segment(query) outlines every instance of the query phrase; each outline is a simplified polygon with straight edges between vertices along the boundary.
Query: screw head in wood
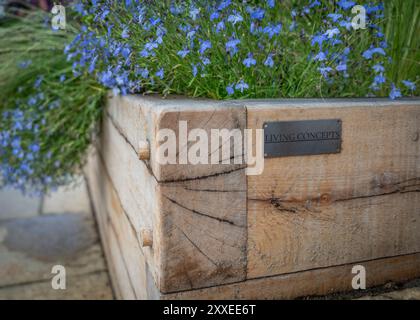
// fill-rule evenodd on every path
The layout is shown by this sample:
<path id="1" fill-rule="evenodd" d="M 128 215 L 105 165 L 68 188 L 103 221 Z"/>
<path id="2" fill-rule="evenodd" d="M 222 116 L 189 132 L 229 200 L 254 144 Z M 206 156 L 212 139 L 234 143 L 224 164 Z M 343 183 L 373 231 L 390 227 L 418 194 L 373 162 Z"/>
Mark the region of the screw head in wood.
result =
<path id="1" fill-rule="evenodd" d="M 149 160 L 150 158 L 150 146 L 148 142 L 146 141 L 141 141 L 139 144 L 139 148 L 138 155 L 140 160 Z"/>
<path id="2" fill-rule="evenodd" d="M 153 245 L 153 231 L 149 229 L 141 229 L 140 234 L 140 239 L 142 248 L 143 247 L 152 247 Z"/>

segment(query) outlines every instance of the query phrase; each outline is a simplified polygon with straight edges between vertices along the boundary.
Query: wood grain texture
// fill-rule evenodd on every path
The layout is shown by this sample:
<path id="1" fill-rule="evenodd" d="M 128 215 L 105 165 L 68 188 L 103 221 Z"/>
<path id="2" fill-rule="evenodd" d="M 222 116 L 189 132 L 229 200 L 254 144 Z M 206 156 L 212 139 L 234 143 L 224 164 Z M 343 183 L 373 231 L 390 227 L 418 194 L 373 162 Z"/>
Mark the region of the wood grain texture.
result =
<path id="1" fill-rule="evenodd" d="M 232 159 L 231 164 L 204 164 L 194 165 L 188 164 L 160 165 L 159 171 L 160 183 L 160 203 L 162 232 L 160 236 L 163 241 L 162 248 L 162 270 L 166 280 L 160 285 L 163 293 L 191 289 L 238 281 L 245 279 L 246 263 L 246 180 L 244 164 L 234 164 Z M 183 108 L 181 103 L 173 105 L 172 109 L 160 111 L 159 121 L 157 127 L 161 129 L 172 129 L 179 138 L 178 123 L 185 120 L 189 131 L 196 128 L 203 130 L 211 137 L 211 129 L 244 130 L 246 123 L 246 114 L 244 108 L 206 102 Z M 232 145 L 232 140 L 227 137 L 221 140 L 221 146 L 230 144 L 230 158 L 242 157 L 243 147 L 235 151 Z M 191 144 L 183 145 L 178 144 L 177 155 L 189 148 Z M 207 158 L 211 158 L 211 147 Z"/>
<path id="2" fill-rule="evenodd" d="M 102 123 L 102 130 L 99 144 L 100 148 L 99 153 L 109 178 L 121 203 L 123 209 L 127 216 L 128 221 L 136 233 L 136 237 L 141 240 L 141 230 L 146 229 L 152 230 L 155 234 L 159 229 L 159 210 L 157 201 L 158 195 L 158 184 L 144 162 L 140 161 L 135 150 L 133 150 L 111 121 L 109 117 L 105 116 Z M 156 240 L 153 247 L 140 248 L 148 263 L 151 272 L 158 286 L 160 278 L 160 249 L 161 247 L 157 233 L 152 236 Z"/>
<path id="3" fill-rule="evenodd" d="M 210 165 L 200 164 L 195 166 L 180 164 L 179 153 L 186 150 L 193 142 L 187 144 L 177 144 L 177 164 L 159 164 L 156 152 L 160 143 L 158 139 L 158 132 L 162 129 L 172 129 L 179 138 L 179 121 L 187 121 L 188 130 L 196 128 L 205 130 L 210 137 L 210 129 L 244 129 L 246 125 L 246 110 L 240 102 L 223 102 L 210 100 L 176 99 L 167 100 L 151 96 L 126 96 L 109 99 L 107 113 L 116 127 L 133 149 L 137 150 L 146 140 L 150 145 L 150 160 L 145 162 L 158 182 L 170 182 L 180 180 L 191 179 L 214 174 L 228 172 L 238 168 L 238 165 Z M 243 154 L 235 154 L 232 147 L 230 156 L 233 160 Z M 222 144 L 229 143 L 228 139 L 223 139 Z"/>
<path id="4" fill-rule="evenodd" d="M 93 152 L 90 158 L 87 175 L 100 231 L 112 277 L 112 281 L 118 298 L 130 300 L 135 299 L 149 299 L 156 298 L 156 288 L 153 277 L 148 275 L 149 269 L 139 243 L 136 232 L 129 221 L 116 192 L 111 182 L 101 159 L 97 153 Z"/>
<path id="5" fill-rule="evenodd" d="M 172 165 L 173 174 L 169 173 L 164 177 L 180 179 L 166 182 L 158 182 L 145 162 L 140 161 L 131 145 L 110 116 L 106 116 L 103 122 L 100 152 L 111 181 L 115 188 L 122 205 L 139 237 L 142 229 L 153 230 L 153 247 L 141 248 L 157 285 L 161 292 L 169 292 L 203 287 L 242 280 L 245 278 L 246 262 L 246 182 L 244 165 L 214 165 L 214 171 L 205 176 L 201 176 L 199 170 L 192 174 L 188 172 L 187 166 L 182 169 Z M 232 110 L 217 111 L 226 115 L 215 115 L 214 111 L 181 115 L 191 123 L 195 121 L 213 123 L 208 129 L 239 126 L 245 127 L 245 117 L 239 122 L 228 116 Z M 172 117 L 180 118 L 177 111 L 173 114 L 165 111 L 165 119 L 173 125 Z M 212 119 L 219 119 L 215 124 Z"/>
<path id="6" fill-rule="evenodd" d="M 99 199 L 95 203 L 106 244 L 106 253 L 113 265 L 115 282 L 119 284 L 120 297 L 134 299 L 145 298 L 257 299 L 290 298 L 308 295 L 319 295 L 351 289 L 351 267 L 361 261 L 368 267 L 368 286 L 377 285 L 390 280 L 399 281 L 420 275 L 420 143 L 416 136 L 420 131 L 420 104 L 418 100 L 391 102 L 384 100 L 276 100 L 228 102 L 182 99 L 166 100 L 150 97 L 129 96 L 110 100 L 103 123 L 100 146 L 101 167 L 90 176 Z M 187 121 L 189 130 L 199 128 L 209 134 L 211 129 L 260 129 L 265 121 L 336 119 L 343 120 L 343 139 L 342 152 L 337 154 L 265 159 L 265 171 L 259 176 L 245 176 L 245 166 L 241 164 L 189 165 L 163 165 L 157 162 L 158 134 L 160 129 L 171 129 L 178 135 L 179 121 Z M 141 230 L 152 230 L 153 246 L 141 247 Z M 139 160 L 139 148 L 145 140 L 150 146 L 150 160 Z M 231 148 L 230 160 L 242 157 L 243 149 L 238 152 Z M 177 160 L 184 149 L 192 147 L 190 143 L 177 147 Z M 108 182 L 104 183 L 97 176 L 105 176 Z M 228 137 L 222 144 L 232 144 Z"/>
<path id="7" fill-rule="evenodd" d="M 344 265 L 275 276 L 248 280 L 243 282 L 209 288 L 164 295 L 160 299 L 173 300 L 177 299 L 182 300 L 188 299 L 195 300 L 223 300 L 227 299 L 232 300 L 241 300 L 290 299 L 328 295 L 333 293 L 346 292 L 350 292 L 353 290 L 351 284 L 353 275 L 351 272 L 353 264 Z M 409 255 L 356 263 L 363 265 L 366 269 L 367 288 L 382 285 L 391 281 L 396 283 L 406 281 L 420 276 L 420 254 Z"/>
<path id="8" fill-rule="evenodd" d="M 167 183 L 160 186 L 161 195 L 160 202 L 162 225 L 162 234 L 158 235 L 162 240 L 162 255 L 164 256 L 162 268 L 163 276 L 161 286 L 162 292 L 167 292 L 191 289 L 244 280 L 246 269 L 246 181 L 244 169 L 203 179 L 172 183 Z"/>
<path id="9" fill-rule="evenodd" d="M 316 105 L 294 102 L 274 103 L 248 103 L 248 128 L 262 128 L 264 121 L 277 121 L 340 118 L 343 122 L 343 137 L 342 152 L 338 154 L 265 159 L 264 173 L 259 176 L 248 176 L 248 278 L 253 278 L 348 263 L 355 261 L 374 259 L 416 252 L 420 252 L 420 142 L 412 138 L 420 129 L 420 106 L 418 101 L 393 104 L 387 102 L 367 103 L 365 108 L 362 103 L 320 103 Z"/>

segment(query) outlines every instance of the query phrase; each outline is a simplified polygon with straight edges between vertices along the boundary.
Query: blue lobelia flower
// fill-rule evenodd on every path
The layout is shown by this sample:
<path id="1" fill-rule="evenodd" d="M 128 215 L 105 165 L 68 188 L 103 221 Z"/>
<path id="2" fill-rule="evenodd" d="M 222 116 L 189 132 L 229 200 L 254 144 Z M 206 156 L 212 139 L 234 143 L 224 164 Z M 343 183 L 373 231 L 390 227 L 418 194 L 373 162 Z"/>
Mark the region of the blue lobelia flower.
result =
<path id="1" fill-rule="evenodd" d="M 149 72 L 147 68 L 144 68 L 140 69 L 140 74 L 142 78 L 147 79 L 149 76 Z M 124 78 L 127 79 L 127 77 Z M 126 81 L 122 82 L 125 83 L 125 82 Z"/>
<path id="2" fill-rule="evenodd" d="M 339 23 L 339 24 L 341 27 L 345 27 L 346 29 L 346 30 L 350 31 L 352 27 L 352 22 L 351 24 L 350 18 L 346 18 L 345 20 L 341 20 Z"/>
<path id="3" fill-rule="evenodd" d="M 20 67 L 18 68 L 24 69 L 28 68 L 32 63 L 32 60 L 28 60 L 20 62 L 18 66 Z"/>
<path id="4" fill-rule="evenodd" d="M 230 15 L 229 15 L 227 20 L 234 25 L 239 22 L 242 22 L 243 21 L 243 17 L 236 11 L 235 11 Z"/>
<path id="5" fill-rule="evenodd" d="M 242 94 L 243 92 L 243 91 L 248 89 L 249 87 L 249 85 L 248 84 L 243 81 L 245 80 L 242 80 L 236 84 L 235 89 L 240 90 Z"/>
<path id="6" fill-rule="evenodd" d="M 375 84 L 382 84 L 386 82 L 386 78 L 384 77 L 382 73 L 380 74 L 375 76 L 374 80 Z"/>
<path id="7" fill-rule="evenodd" d="M 371 68 L 377 73 L 381 73 L 385 71 L 385 68 L 382 66 L 384 65 L 378 64 L 375 65 Z"/>
<path id="8" fill-rule="evenodd" d="M 271 54 L 267 57 L 267 58 L 264 63 L 265 66 L 272 68 L 274 65 L 274 61 Z"/>
<path id="9" fill-rule="evenodd" d="M 247 7 L 247 11 L 250 15 L 251 19 L 257 20 L 262 21 L 265 15 L 265 10 L 261 8 L 253 8 L 249 6 Z"/>
<path id="10" fill-rule="evenodd" d="M 321 51 L 316 55 L 314 56 L 313 60 L 318 61 L 325 61 L 327 58 L 326 54 L 322 51 Z"/>
<path id="11" fill-rule="evenodd" d="M 198 18 L 200 11 L 200 9 L 194 6 L 193 5 L 190 9 L 189 14 L 193 21 L 194 21 Z"/>
<path id="12" fill-rule="evenodd" d="M 347 48 L 344 48 L 343 53 L 344 56 L 348 56 L 351 50 L 349 47 L 345 47 Z"/>
<path id="13" fill-rule="evenodd" d="M 108 15 L 110 12 L 110 10 L 106 8 L 100 13 L 100 15 L 99 16 L 101 20 L 105 20 L 105 19 Z"/>
<path id="14" fill-rule="evenodd" d="M 209 40 L 201 41 L 200 39 L 200 47 L 199 51 L 201 55 L 208 49 L 212 48 L 212 45 L 210 41 Z"/>
<path id="15" fill-rule="evenodd" d="M 219 5 L 217 9 L 219 11 L 221 11 L 230 6 L 231 2 L 231 0 L 225 0 L 223 1 L 222 1 Z"/>
<path id="16" fill-rule="evenodd" d="M 185 56 L 188 55 L 190 51 L 186 48 L 184 47 L 182 50 L 178 51 L 177 55 L 178 53 L 178 57 L 179 56 L 183 58 L 187 57 Z"/>
<path id="17" fill-rule="evenodd" d="M 316 44 L 318 44 L 321 49 L 322 47 L 323 42 L 327 40 L 327 37 L 323 34 L 317 34 L 312 37 L 311 44 L 313 47 Z"/>
<path id="18" fill-rule="evenodd" d="M 216 28 L 216 32 L 218 33 L 223 30 L 225 29 L 225 23 L 223 21 L 219 21 L 221 22 L 218 22 Z"/>
<path id="19" fill-rule="evenodd" d="M 406 87 L 412 91 L 416 90 L 416 86 L 415 83 L 407 80 L 402 80 L 402 82 Z"/>
<path id="20" fill-rule="evenodd" d="M 196 77 L 198 72 L 197 65 L 198 64 L 193 64 L 195 63 L 191 64 L 192 68 L 192 73 L 194 77 Z"/>
<path id="21" fill-rule="evenodd" d="M 163 79 L 164 77 L 164 69 L 162 68 L 158 70 L 155 74 L 158 78 Z"/>
<path id="22" fill-rule="evenodd" d="M 149 19 L 151 26 L 155 26 L 159 24 L 161 21 L 161 19 L 160 18 L 156 18 L 156 19 L 152 17 Z"/>
<path id="23" fill-rule="evenodd" d="M 201 57 L 202 64 L 205 66 L 210 64 L 211 62 L 209 58 L 205 57 Z"/>
<path id="24" fill-rule="evenodd" d="M 184 12 L 184 8 L 180 5 L 177 5 L 173 3 L 171 3 L 170 10 L 170 12 L 174 15 L 178 15 Z"/>
<path id="25" fill-rule="evenodd" d="M 294 21 L 290 24 L 289 29 L 289 31 L 294 31 L 297 27 L 297 23 L 298 22 Z"/>
<path id="26" fill-rule="evenodd" d="M 342 61 L 343 62 L 341 62 L 337 65 L 336 70 L 340 72 L 346 72 L 347 70 L 347 65 L 346 63 Z"/>
<path id="27" fill-rule="evenodd" d="M 386 54 L 383 48 L 372 48 L 367 50 L 361 55 L 368 60 L 372 58 L 375 53 L 378 54 L 385 56 Z"/>
<path id="28" fill-rule="evenodd" d="M 147 42 L 144 47 L 145 50 L 150 51 L 154 50 L 154 49 L 158 48 L 159 44 L 157 42 L 151 41 L 149 42 Z"/>
<path id="29" fill-rule="evenodd" d="M 329 72 L 333 71 L 332 70 L 332 68 L 330 67 L 319 67 L 318 69 L 323 77 L 326 78 L 328 78 Z"/>
<path id="30" fill-rule="evenodd" d="M 248 68 L 249 68 L 254 65 L 256 65 L 256 61 L 253 57 L 252 53 L 249 53 L 246 59 L 243 60 L 243 64 Z"/>
<path id="31" fill-rule="evenodd" d="M 211 21 L 218 19 L 220 17 L 220 13 L 217 11 L 215 11 L 211 13 L 210 18 Z"/>
<path id="32" fill-rule="evenodd" d="M 36 153 L 40 151 L 40 146 L 36 143 L 34 143 L 29 146 L 29 150 L 34 153 Z"/>
<path id="33" fill-rule="evenodd" d="M 140 56 L 145 58 L 150 56 L 154 54 L 153 53 L 145 49 L 144 49 L 140 52 Z"/>
<path id="34" fill-rule="evenodd" d="M 337 22 L 342 16 L 342 14 L 332 13 L 330 14 L 328 14 L 327 17 L 331 18 L 333 22 Z"/>
<path id="35" fill-rule="evenodd" d="M 129 38 L 129 30 L 128 26 L 125 26 L 123 29 L 122 34 L 121 32 L 121 37 L 124 39 Z"/>
<path id="36" fill-rule="evenodd" d="M 389 95 L 390 99 L 394 100 L 401 97 L 402 96 L 401 92 L 399 88 L 395 87 L 394 83 L 392 83 L 391 86 L 391 90 Z"/>
<path id="37" fill-rule="evenodd" d="M 282 24 L 280 23 L 276 25 L 271 24 L 263 28 L 263 32 L 268 35 L 271 40 L 274 35 L 279 35 L 281 31 L 282 27 Z"/>
<path id="38" fill-rule="evenodd" d="M 330 39 L 334 37 L 335 35 L 339 35 L 340 34 L 340 30 L 337 28 L 331 28 L 333 29 L 329 29 L 323 34 L 326 36 Z"/>
<path id="39" fill-rule="evenodd" d="M 233 84 L 229 84 L 226 88 L 226 90 L 228 94 L 229 95 L 233 95 L 234 93 L 234 91 Z"/>
<path id="40" fill-rule="evenodd" d="M 313 8 L 317 6 L 319 6 L 322 4 L 318 1 L 320 0 L 314 0 L 309 6 L 309 8 Z"/>
<path id="41" fill-rule="evenodd" d="M 89 66 L 88 71 L 91 75 L 94 71 L 96 66 L 96 62 L 98 58 L 98 56 L 95 56 L 92 60 Z"/>
<path id="42" fill-rule="evenodd" d="M 37 101 L 36 97 L 33 97 L 33 96 L 28 99 L 28 104 L 29 106 L 33 106 L 36 105 Z"/>
<path id="43" fill-rule="evenodd" d="M 267 4 L 270 8 L 274 8 L 275 6 L 275 0 L 267 0 Z"/>
<path id="44" fill-rule="evenodd" d="M 232 56 L 237 53 L 238 49 L 237 47 L 240 42 L 240 40 L 235 38 L 230 38 L 232 39 L 228 41 L 225 46 L 226 47 L 226 51 L 230 53 L 231 57 Z"/>
<path id="45" fill-rule="evenodd" d="M 383 3 L 379 3 L 378 5 L 372 6 L 374 5 L 370 6 L 366 6 L 365 5 L 366 9 L 367 14 L 373 14 L 371 13 L 379 12 L 384 10 L 384 6 Z"/>
<path id="46" fill-rule="evenodd" d="M 39 75 L 35 81 L 34 86 L 35 88 L 39 88 L 44 78 L 45 77 L 41 75 L 40 77 Z"/>
<path id="47" fill-rule="evenodd" d="M 338 4 L 342 9 L 346 10 L 350 8 L 351 8 L 357 4 L 353 1 L 341 0 L 338 3 Z"/>

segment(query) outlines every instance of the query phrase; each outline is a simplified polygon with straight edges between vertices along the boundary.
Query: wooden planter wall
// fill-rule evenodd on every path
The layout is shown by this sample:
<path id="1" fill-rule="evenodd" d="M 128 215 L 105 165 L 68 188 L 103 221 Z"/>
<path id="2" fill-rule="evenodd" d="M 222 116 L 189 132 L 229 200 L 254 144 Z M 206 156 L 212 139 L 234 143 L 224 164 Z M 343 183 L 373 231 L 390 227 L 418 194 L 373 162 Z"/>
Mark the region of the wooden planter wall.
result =
<path id="1" fill-rule="evenodd" d="M 87 177 L 114 286 L 120 299 L 254 299 L 291 298 L 352 290 L 352 267 L 357 264 L 365 265 L 368 286 L 379 285 L 389 281 L 401 281 L 420 276 L 420 100 L 393 101 L 383 100 L 262 100 L 223 102 L 175 99 L 166 100 L 150 97 L 129 96 L 110 100 L 103 122 L 101 136 L 87 167 Z M 188 122 L 188 129 L 201 128 L 210 133 L 211 129 L 260 129 L 266 121 L 305 120 L 312 119 L 342 119 L 342 152 L 335 154 L 275 158 L 266 159 L 262 175 L 246 176 L 245 165 L 160 165 L 156 159 L 158 129 L 169 128 L 177 132 L 180 119 Z M 231 159 L 243 154 L 235 154 L 232 147 Z"/>

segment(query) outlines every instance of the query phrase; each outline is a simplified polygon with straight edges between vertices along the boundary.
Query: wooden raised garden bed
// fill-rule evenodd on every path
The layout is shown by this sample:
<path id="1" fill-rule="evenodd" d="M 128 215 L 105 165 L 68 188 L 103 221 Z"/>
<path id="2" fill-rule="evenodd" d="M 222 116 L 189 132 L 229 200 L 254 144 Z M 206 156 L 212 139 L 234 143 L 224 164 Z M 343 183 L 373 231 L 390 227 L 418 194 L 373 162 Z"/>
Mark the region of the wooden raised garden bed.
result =
<path id="1" fill-rule="evenodd" d="M 392 281 L 403 281 L 420 275 L 420 100 L 391 101 L 385 100 L 260 100 L 219 102 L 206 100 L 174 99 L 163 100 L 156 97 L 128 96 L 110 99 L 99 140 L 86 169 L 88 182 L 115 288 L 120 299 L 257 299 L 292 298 L 352 290 L 352 267 L 358 263 L 366 267 L 366 280 L 369 287 Z M 261 129 L 268 122 L 311 120 L 321 119 L 340 120 L 341 128 L 339 146 L 334 153 L 265 157 L 262 175 L 246 175 L 246 164 L 233 162 L 244 154 L 244 148 L 231 148 L 230 156 L 231 164 L 161 164 L 157 155 L 159 129 L 172 129 L 179 137 L 179 121 L 187 121 L 188 129 L 201 128 L 210 134 L 210 129 Z M 177 146 L 177 161 L 184 153 L 186 145 Z M 195 143 L 188 142 L 187 149 Z"/>

